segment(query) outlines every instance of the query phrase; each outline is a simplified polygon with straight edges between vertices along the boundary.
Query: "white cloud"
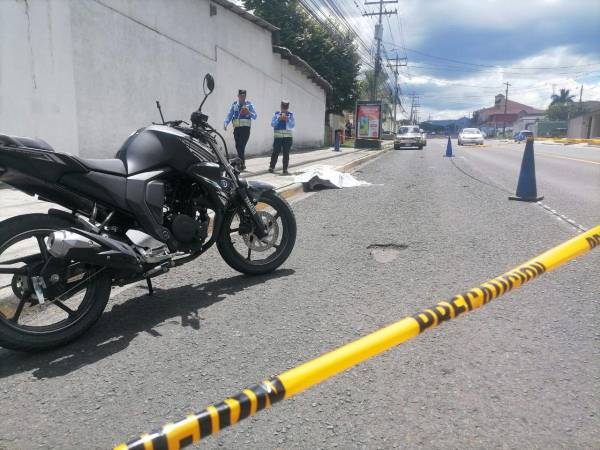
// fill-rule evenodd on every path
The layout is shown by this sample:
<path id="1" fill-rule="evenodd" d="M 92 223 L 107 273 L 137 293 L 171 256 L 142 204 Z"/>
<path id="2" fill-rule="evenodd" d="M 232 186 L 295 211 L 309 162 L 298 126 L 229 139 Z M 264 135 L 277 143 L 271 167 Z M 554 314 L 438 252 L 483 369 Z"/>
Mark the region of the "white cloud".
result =
<path id="1" fill-rule="evenodd" d="M 600 65 L 580 69 L 585 75 L 573 71 L 572 66 L 595 63 L 600 64 L 600 57 L 594 60 L 572 52 L 568 47 L 557 47 L 521 60 L 502 70 L 492 69 L 455 79 L 446 78 L 441 71 L 439 76 L 423 76 L 403 77 L 402 84 L 405 93 L 415 91 L 423 94 L 421 101 L 426 116 L 430 114 L 435 118 L 457 118 L 464 115 L 468 116 L 472 111 L 493 105 L 494 96 L 498 93 L 504 93 L 505 87 L 503 83 L 507 82 L 511 84 L 508 98 L 544 110 L 548 105 L 554 88 L 557 91 L 562 88 L 570 89 L 571 93 L 578 95 L 580 86 L 583 85 L 583 100 L 600 100 Z M 571 69 L 557 69 L 550 71 L 530 71 L 514 69 L 517 67 L 557 67 L 571 67 Z"/>

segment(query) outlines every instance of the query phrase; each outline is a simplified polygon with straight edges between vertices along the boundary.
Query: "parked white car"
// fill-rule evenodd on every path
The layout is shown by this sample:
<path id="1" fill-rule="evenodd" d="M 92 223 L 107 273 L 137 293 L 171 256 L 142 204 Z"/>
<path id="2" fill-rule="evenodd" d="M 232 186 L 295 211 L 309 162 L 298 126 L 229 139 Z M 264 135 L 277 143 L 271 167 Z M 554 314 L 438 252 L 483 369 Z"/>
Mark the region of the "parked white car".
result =
<path id="1" fill-rule="evenodd" d="M 472 144 L 479 145 L 484 145 L 484 137 L 480 130 L 476 128 L 465 128 L 459 133 L 458 138 L 458 145 Z"/>

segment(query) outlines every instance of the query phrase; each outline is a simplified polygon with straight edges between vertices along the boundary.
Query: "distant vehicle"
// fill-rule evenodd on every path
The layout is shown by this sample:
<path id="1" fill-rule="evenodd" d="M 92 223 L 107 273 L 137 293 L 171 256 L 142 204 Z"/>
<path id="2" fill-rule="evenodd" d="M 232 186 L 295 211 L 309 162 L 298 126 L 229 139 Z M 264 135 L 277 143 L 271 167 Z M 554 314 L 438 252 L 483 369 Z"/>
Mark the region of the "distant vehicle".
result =
<path id="1" fill-rule="evenodd" d="M 420 129 L 420 130 L 422 137 L 422 143 L 424 147 L 427 146 L 427 132 L 426 132 L 422 129 Z"/>
<path id="2" fill-rule="evenodd" d="M 529 138 L 533 138 L 534 136 L 533 132 L 529 130 L 522 130 L 520 131 L 514 135 L 514 138 L 515 142 L 521 142 L 526 140 Z"/>
<path id="3" fill-rule="evenodd" d="M 418 149 L 422 149 L 424 145 L 423 140 L 422 130 L 417 126 L 403 126 L 399 128 L 398 133 L 394 140 L 394 149 L 398 150 L 402 147 L 417 147 Z"/>
<path id="4" fill-rule="evenodd" d="M 484 141 L 484 137 L 482 133 L 479 129 L 475 128 L 465 128 L 459 133 L 458 138 L 458 145 L 473 144 L 479 145 L 483 145 Z"/>
<path id="5" fill-rule="evenodd" d="M 382 139 L 385 140 L 392 140 L 395 138 L 395 134 L 391 131 L 384 130 L 382 133 Z"/>
<path id="6" fill-rule="evenodd" d="M 486 137 L 487 139 L 487 135 L 485 131 L 484 130 L 480 130 L 481 133 L 485 140 Z"/>

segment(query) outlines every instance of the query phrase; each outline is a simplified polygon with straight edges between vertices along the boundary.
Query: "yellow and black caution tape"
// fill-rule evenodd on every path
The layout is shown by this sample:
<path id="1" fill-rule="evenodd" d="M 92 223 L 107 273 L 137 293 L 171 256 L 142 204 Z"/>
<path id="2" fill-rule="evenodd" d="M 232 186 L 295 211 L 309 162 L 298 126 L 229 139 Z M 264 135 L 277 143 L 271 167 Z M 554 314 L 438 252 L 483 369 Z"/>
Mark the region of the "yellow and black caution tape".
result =
<path id="1" fill-rule="evenodd" d="M 503 274 L 463 294 L 442 302 L 411 317 L 407 317 L 395 323 L 261 383 L 187 418 L 179 422 L 165 425 L 160 431 L 143 435 L 137 440 L 117 446 L 114 450 L 178 450 L 209 436 L 280 401 L 291 397 L 353 366 L 404 342 L 446 321 L 478 308 L 545 273 L 552 270 L 600 245 L 600 225 Z"/>

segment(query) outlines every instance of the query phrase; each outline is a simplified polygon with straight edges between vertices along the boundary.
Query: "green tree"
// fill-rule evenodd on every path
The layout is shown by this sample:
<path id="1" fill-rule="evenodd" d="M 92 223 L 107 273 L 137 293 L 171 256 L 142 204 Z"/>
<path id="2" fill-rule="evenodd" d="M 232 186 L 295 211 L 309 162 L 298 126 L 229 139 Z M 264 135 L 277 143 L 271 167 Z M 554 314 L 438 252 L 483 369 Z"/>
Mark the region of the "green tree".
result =
<path id="1" fill-rule="evenodd" d="M 353 110 L 355 103 L 358 98 L 358 75 L 360 68 L 359 56 L 354 43 L 352 37 L 338 30 L 333 30 L 325 27 L 308 15 L 296 0 L 243 0 L 244 7 L 250 11 L 281 29 L 280 34 L 280 45 L 286 47 L 309 64 L 324 78 L 332 85 L 333 91 L 327 94 L 327 108 L 329 112 L 340 113 L 344 110 Z"/>
<path id="2" fill-rule="evenodd" d="M 385 72 L 381 72 L 379 75 L 377 84 L 376 93 L 377 98 L 382 101 L 382 118 L 385 119 L 386 117 L 393 118 L 393 111 L 394 97 L 395 93 L 388 81 L 390 76 Z M 362 73 L 359 82 L 359 100 L 371 100 L 371 93 L 374 80 L 374 69 L 368 69 Z"/>
<path id="3" fill-rule="evenodd" d="M 562 104 L 566 104 L 573 103 L 573 98 L 575 98 L 575 95 L 571 95 L 569 89 L 560 89 L 559 95 L 553 94 L 551 97 L 551 103 L 550 105 Z"/>
<path id="4" fill-rule="evenodd" d="M 575 115 L 577 108 L 574 102 L 571 101 L 570 103 L 557 103 L 551 104 L 548 108 L 546 112 L 546 117 L 550 120 L 558 120 L 562 121 L 567 120 Z"/>
<path id="5" fill-rule="evenodd" d="M 363 72 L 359 81 L 359 100 L 370 100 L 372 87 L 374 80 L 374 69 L 368 69 Z M 380 72 L 378 79 L 376 91 L 377 98 L 387 100 L 393 102 L 393 92 L 389 85 L 388 80 L 389 78 L 386 72 Z"/>

